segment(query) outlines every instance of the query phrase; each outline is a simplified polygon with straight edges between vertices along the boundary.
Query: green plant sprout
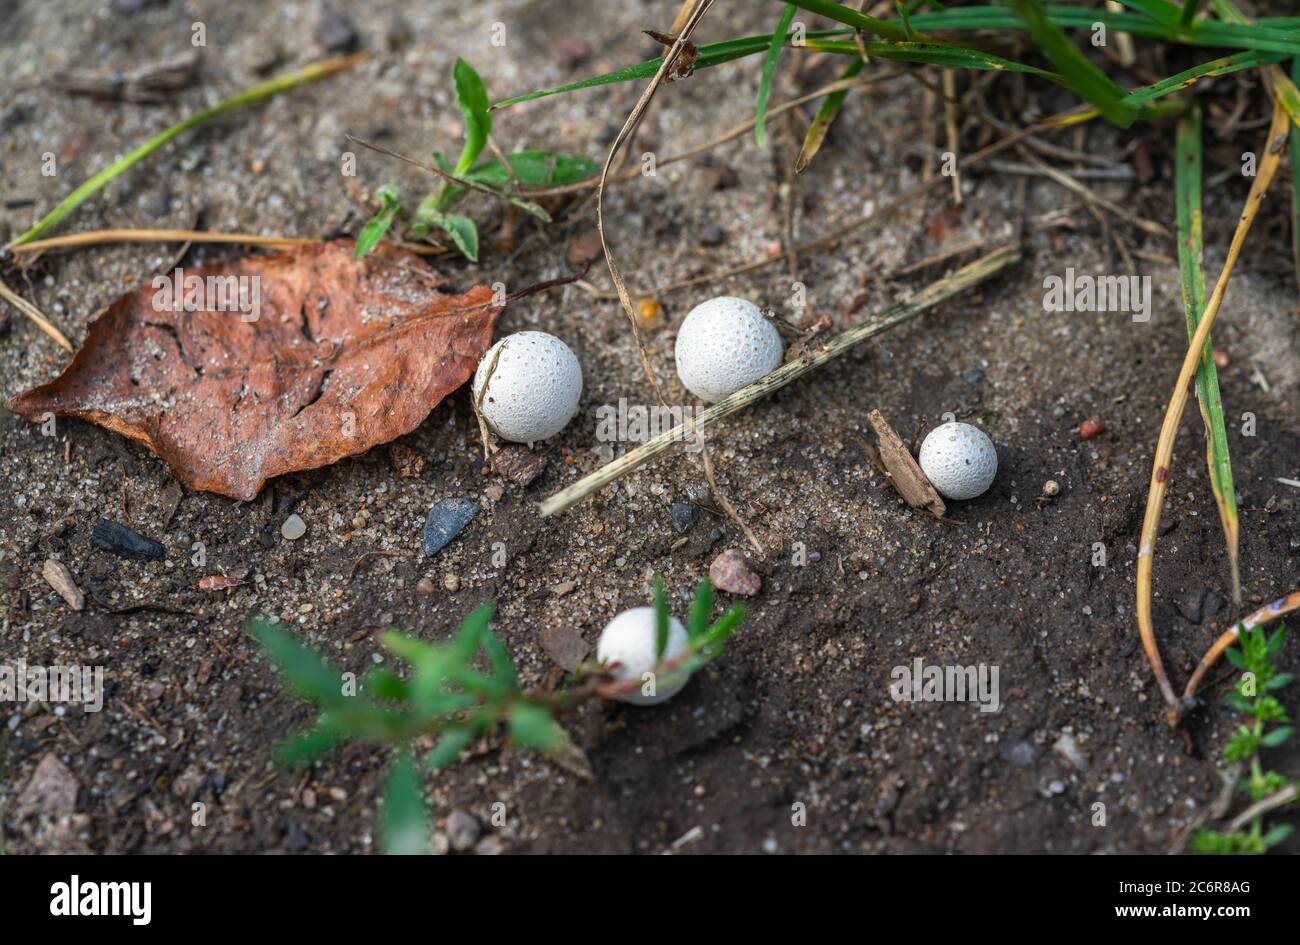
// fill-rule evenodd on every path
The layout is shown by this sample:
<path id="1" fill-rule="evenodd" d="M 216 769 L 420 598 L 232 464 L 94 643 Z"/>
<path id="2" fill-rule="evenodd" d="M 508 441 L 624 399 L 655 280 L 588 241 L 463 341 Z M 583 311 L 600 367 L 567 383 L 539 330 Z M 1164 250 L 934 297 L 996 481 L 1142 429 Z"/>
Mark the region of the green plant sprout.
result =
<path id="1" fill-rule="evenodd" d="M 511 745 L 538 750 L 586 767 L 581 752 L 555 718 L 558 713 L 590 697 L 613 698 L 644 685 L 640 679 L 614 680 L 611 666 L 585 662 L 554 692 L 523 688 L 510 655 L 490 626 L 495 605 L 485 602 L 464 619 L 457 634 L 448 642 L 436 645 L 392 630 L 382 635 L 382 646 L 411 667 L 407 679 L 383 667 L 372 668 L 360 681 L 338 669 L 264 614 L 250 618 L 248 629 L 283 675 L 287 686 L 320 710 L 315 723 L 278 747 L 275 758 L 286 767 L 308 764 L 346 741 L 390 745 L 396 754 L 387 774 L 381 818 L 381 841 L 386 853 L 417 854 L 428 850 L 430 827 L 423 797 L 422 773 L 451 766 L 478 738 L 494 738 L 503 728 Z M 659 628 L 659 663 L 652 672 L 660 681 L 691 674 L 721 655 L 726 642 L 744 620 L 744 606 L 734 605 L 713 622 L 713 589 L 707 578 L 700 581 L 688 615 L 689 648 L 673 659 L 662 661 L 670 616 L 661 578 L 654 577 L 654 604 Z"/>
<path id="2" fill-rule="evenodd" d="M 1244 630 L 1239 639 L 1239 646 L 1225 650 L 1226 658 L 1243 673 L 1241 681 L 1226 697 L 1227 703 L 1250 720 L 1249 724 L 1242 723 L 1224 748 L 1224 760 L 1233 768 L 1246 770 L 1248 774 L 1237 781 L 1237 790 L 1254 802 L 1258 802 L 1288 787 L 1288 779 L 1276 772 L 1264 770 L 1260 758 L 1260 750 L 1280 747 L 1295 733 L 1284 708 L 1273 693 L 1293 682 L 1294 674 L 1277 672 L 1273 662 L 1285 641 L 1285 627 L 1280 627 L 1270 635 L 1257 626 Z M 1192 841 L 1193 850 L 1205 854 L 1261 854 L 1284 840 L 1292 831 L 1291 824 L 1279 824 L 1266 832 L 1260 815 L 1251 821 L 1247 830 L 1216 831 L 1206 828 L 1199 829 Z"/>
<path id="3" fill-rule="evenodd" d="M 587 158 L 560 156 L 544 150 L 527 150 L 477 163 L 491 136 L 492 121 L 487 91 L 477 72 L 460 58 L 453 69 L 454 88 L 465 126 L 464 140 L 458 161 L 453 166 L 440 152 L 433 155 L 434 163 L 446 174 L 497 193 L 514 203 L 510 189 L 536 189 L 561 186 L 598 175 L 600 166 Z M 467 187 L 445 178 L 417 206 L 406 232 L 411 239 L 425 238 L 432 229 L 441 229 L 448 234 L 462 255 L 473 262 L 478 260 L 479 238 L 476 223 L 465 216 L 448 211 L 470 191 Z M 382 207 L 364 226 L 355 246 L 358 259 L 371 252 L 391 227 L 398 215 L 405 212 L 395 184 L 391 183 L 376 192 Z"/>

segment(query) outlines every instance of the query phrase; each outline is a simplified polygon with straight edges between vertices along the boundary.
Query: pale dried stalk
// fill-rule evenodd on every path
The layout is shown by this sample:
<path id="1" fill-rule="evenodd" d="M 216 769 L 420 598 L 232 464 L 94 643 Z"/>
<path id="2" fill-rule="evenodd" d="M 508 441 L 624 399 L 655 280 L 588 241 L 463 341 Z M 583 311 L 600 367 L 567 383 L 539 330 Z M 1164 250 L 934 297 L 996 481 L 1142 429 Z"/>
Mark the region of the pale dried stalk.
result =
<path id="1" fill-rule="evenodd" d="M 32 321 L 45 333 L 63 348 L 70 353 L 74 350 L 72 344 L 62 332 L 45 316 L 33 305 L 12 291 L 4 283 L 0 281 L 0 296 Z"/>
<path id="2" fill-rule="evenodd" d="M 11 247 L 9 251 L 17 255 L 54 249 L 75 248 L 121 242 L 184 242 L 245 245 L 276 249 L 288 249 L 318 243 L 320 239 L 174 229 L 105 229 L 49 238 Z M 424 244 L 384 241 L 418 254 L 433 255 L 445 253 L 447 249 Z"/>
<path id="3" fill-rule="evenodd" d="M 1257 610 L 1245 618 L 1237 622 L 1220 636 L 1201 659 L 1185 689 L 1180 712 L 1186 711 L 1190 706 L 1201 681 L 1226 649 L 1238 640 L 1243 631 L 1249 630 L 1281 617 L 1300 608 L 1300 591 L 1296 591 Z"/>
<path id="4" fill-rule="evenodd" d="M 1275 106 L 1265 149 L 1243 211 L 1233 236 L 1223 268 L 1183 362 L 1164 419 L 1156 448 L 1137 561 L 1136 607 L 1139 633 L 1146 657 L 1153 670 L 1167 707 L 1166 718 L 1172 727 L 1181 720 L 1182 708 L 1166 674 L 1155 637 L 1152 619 L 1152 566 L 1175 439 L 1188 400 L 1192 382 L 1206 342 L 1221 305 L 1235 265 L 1262 201 L 1277 171 L 1287 138 L 1288 116 L 1280 101 Z"/>
<path id="5" fill-rule="evenodd" d="M 544 518 L 561 512 L 677 444 L 690 440 L 692 435 L 724 418 L 740 411 L 841 355 L 858 344 L 992 277 L 1021 259 L 1019 247 L 1007 246 L 998 249 L 923 289 L 909 300 L 831 338 L 821 347 L 807 351 L 753 384 L 743 388 L 702 412 L 692 423 L 675 426 L 541 502 L 540 513 Z"/>

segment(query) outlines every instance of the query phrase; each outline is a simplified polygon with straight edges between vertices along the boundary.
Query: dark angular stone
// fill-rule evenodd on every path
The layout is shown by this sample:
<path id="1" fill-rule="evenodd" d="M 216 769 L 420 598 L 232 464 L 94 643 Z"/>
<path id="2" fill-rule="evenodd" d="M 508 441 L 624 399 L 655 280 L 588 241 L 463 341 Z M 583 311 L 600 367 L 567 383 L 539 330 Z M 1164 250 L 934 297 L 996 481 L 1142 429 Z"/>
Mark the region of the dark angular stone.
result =
<path id="1" fill-rule="evenodd" d="M 436 554 L 452 541 L 479 512 L 478 506 L 470 500 L 463 498 L 451 498 L 438 503 L 430 511 L 423 533 L 423 542 L 425 553 L 430 557 Z"/>
<path id="2" fill-rule="evenodd" d="M 99 519 L 91 534 L 91 543 L 93 547 L 124 557 L 140 560 L 162 560 L 165 556 L 165 546 L 118 523 L 105 519 Z"/>

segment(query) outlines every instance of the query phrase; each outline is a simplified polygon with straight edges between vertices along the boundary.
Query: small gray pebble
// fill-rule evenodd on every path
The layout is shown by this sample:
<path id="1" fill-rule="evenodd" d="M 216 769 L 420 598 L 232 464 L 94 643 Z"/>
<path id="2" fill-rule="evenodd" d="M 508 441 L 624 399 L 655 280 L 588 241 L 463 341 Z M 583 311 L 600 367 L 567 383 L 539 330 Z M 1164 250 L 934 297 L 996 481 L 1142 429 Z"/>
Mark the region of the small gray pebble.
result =
<path id="1" fill-rule="evenodd" d="M 698 513 L 696 507 L 689 503 L 678 502 L 670 504 L 669 513 L 672 528 L 679 533 L 684 533 L 695 524 Z"/>
<path id="2" fill-rule="evenodd" d="M 1009 737 L 1004 739 L 999 748 L 999 754 L 1001 758 L 1016 767 L 1031 767 L 1036 761 L 1040 751 L 1033 743 L 1021 738 Z"/>
<path id="3" fill-rule="evenodd" d="M 478 820 L 473 815 L 461 810 L 453 810 L 446 820 L 445 830 L 452 849 L 459 853 L 471 850 L 478 841 L 482 831 Z"/>

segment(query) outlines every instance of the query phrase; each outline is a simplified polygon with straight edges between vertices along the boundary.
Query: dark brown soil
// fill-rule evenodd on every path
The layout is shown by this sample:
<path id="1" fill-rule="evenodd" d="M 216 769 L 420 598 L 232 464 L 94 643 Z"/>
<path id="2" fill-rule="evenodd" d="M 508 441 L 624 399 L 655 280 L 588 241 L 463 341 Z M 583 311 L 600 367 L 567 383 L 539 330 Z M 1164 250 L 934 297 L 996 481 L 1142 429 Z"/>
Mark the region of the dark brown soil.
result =
<path id="1" fill-rule="evenodd" d="M 536 755 L 492 745 L 427 783 L 437 817 L 462 808 L 486 823 L 504 803 L 505 825 L 491 828 L 508 852 L 660 852 L 797 852 L 1163 852 L 1204 813 L 1220 786 L 1217 759 L 1236 722 L 1222 703 L 1227 664 L 1212 673 L 1184 737 L 1168 729 L 1133 621 L 1135 555 L 1156 434 L 1186 341 L 1172 241 L 1096 216 L 1052 183 L 987 168 L 969 173 L 963 214 L 935 227 L 949 190 L 798 262 L 812 311 L 844 327 L 943 274 L 939 266 L 891 279 L 889 273 L 971 239 L 992 246 L 1015 232 L 1024 180 L 1027 257 L 1010 275 L 887 334 L 718 427 L 712 441 L 721 485 L 767 550 L 751 562 L 764 586 L 726 657 L 658 709 L 592 703 L 565 720 L 596 773 L 586 782 Z M 619 306 L 570 287 L 513 304 L 497 330 L 548 329 L 574 347 L 586 373 L 582 413 L 547 451 L 548 471 L 526 491 L 483 476 L 477 428 L 464 390 L 400 442 L 426 461 L 418 477 L 400 477 L 389 448 L 275 483 L 248 505 L 196 492 L 177 497 L 169 469 L 145 451 L 93 426 L 67 421 L 51 439 L 9 413 L 0 418 L 5 660 L 104 665 L 107 689 L 102 713 L 30 703 L 0 705 L 0 839 L 9 852 L 363 852 L 376 848 L 375 799 L 386 753 L 348 746 L 305 774 L 277 771 L 269 751 L 311 713 L 284 691 L 242 624 L 257 609 L 277 614 L 338 663 L 360 673 L 380 659 L 377 632 L 391 626 L 441 641 L 480 600 L 498 601 L 496 627 L 530 684 L 554 668 L 542 640 L 576 631 L 591 647 L 607 619 L 647 600 L 650 576 L 663 574 L 677 607 L 718 552 L 745 539 L 707 496 L 697 456 L 664 458 L 558 519 L 539 519 L 535 503 L 603 462 L 594 433 L 597 406 L 651 399 Z M 667 29 L 677 3 L 589 6 L 541 0 L 522 4 L 344 4 L 372 57 L 355 71 L 197 130 L 105 190 L 61 227 L 173 226 L 321 236 L 366 218 L 338 171 L 347 131 L 417 156 L 459 147 L 449 74 L 457 54 L 473 63 L 496 98 L 605 70 L 653 53 L 640 28 Z M 1196 409 L 1183 422 L 1156 562 L 1156 628 L 1176 687 L 1233 617 L 1297 587 L 1296 490 L 1277 481 L 1300 473 L 1300 326 L 1286 240 L 1284 173 L 1257 226 L 1217 324 L 1214 343 L 1232 359 L 1220 375 L 1228 417 L 1255 414 L 1256 436 L 1229 429 L 1242 520 L 1243 609 L 1234 609 Z M 324 5 L 240 2 L 205 8 L 208 37 L 198 84 L 165 105 L 105 103 L 64 95 L 42 80 L 65 68 L 120 68 L 185 49 L 195 15 L 179 2 L 151 4 L 135 15 L 70 3 L 1 3 L 0 71 L 10 83 L 0 104 L 0 182 L 7 201 L 35 201 L 0 211 L 0 238 L 9 240 L 88 175 L 174 120 L 255 80 L 258 68 L 287 69 L 322 55 L 313 34 Z M 795 149 L 782 119 L 769 155 L 745 136 L 712 152 L 739 180 L 715 191 L 696 160 L 609 193 L 609 234 L 634 293 L 763 255 L 786 231 L 778 188 Z M 826 147 L 796 186 L 796 236 L 811 239 L 920 180 L 924 89 L 901 78 L 850 97 Z M 906 440 L 947 413 L 984 426 L 998 447 L 1001 471 L 986 496 L 950 506 L 946 523 L 907 509 L 882 480 L 862 447 L 877 406 Z M 171 267 L 178 246 L 121 245 L 45 256 L 17 287 L 79 342 L 88 317 L 127 288 Z M 676 153 L 751 116 L 759 62 L 749 58 L 663 88 L 634 152 Z M 545 147 L 599 158 L 641 88 L 631 83 L 498 111 L 494 134 L 504 148 Z M 1132 211 L 1173 227 L 1170 123 L 1119 131 L 1094 124 L 1056 143 L 1153 167 L 1151 180 L 1088 183 Z M 447 257 L 435 264 L 457 284 L 504 282 L 510 291 L 566 273 L 565 246 L 594 226 L 594 206 L 573 202 L 547 230 L 524 224 L 514 253 L 489 250 L 478 267 Z M 1152 276 L 1152 319 L 1135 324 L 1126 313 L 1045 313 L 1042 279 L 1066 271 Z M 999 666 L 1002 711 L 955 703 L 899 704 L 889 697 L 892 668 L 924 662 Z M 655 368 L 684 403 L 672 369 L 673 328 L 693 305 L 715 293 L 743 295 L 789 319 L 792 273 L 784 260 L 738 279 L 662 294 L 669 327 L 647 337 Z M 72 830 L 47 829 L 16 813 L 18 796 L 48 752 L 65 761 L 80 785 Z M 5 398 L 54 376 L 66 355 L 15 312 L 0 345 Z M 432 503 L 454 495 L 474 498 L 485 510 L 447 550 L 425 559 L 419 531 Z M 1249 182 L 1233 174 L 1208 191 L 1207 270 L 1216 275 Z M 89 546 L 90 529 L 105 515 L 167 544 L 165 563 L 126 562 Z M 1239 129 L 1207 162 L 1212 176 L 1262 144 L 1263 93 L 1257 88 Z M 775 8 L 720 3 L 700 40 L 765 31 Z M 414 200 L 428 184 L 416 170 L 361 152 L 357 181 L 372 189 L 394 178 Z M 787 58 L 775 101 L 833 79 L 835 64 Z M 39 576 L 47 557 L 63 559 L 90 601 L 74 614 Z M 198 590 L 201 576 L 248 571 L 249 584 L 217 594 Z M 667 507 L 690 500 L 704 506 L 690 531 L 674 532 Z M 560 64 L 568 35 L 595 50 L 585 66 Z M 1070 103 L 1057 92 L 1028 94 L 1026 106 L 1047 114 Z M 234 258 L 238 249 L 193 247 L 186 264 Z M 501 211 L 469 202 L 489 244 Z M 309 525 L 299 542 L 279 537 L 291 509 Z M 1081 770 L 1052 746 L 1070 735 L 1087 762 Z M 1278 750 L 1270 762 L 1294 778 L 1300 757 Z M 57 178 L 39 176 L 42 152 L 60 154 Z M 1077 425 L 1095 416 L 1106 433 L 1083 442 Z M 1137 254 L 1134 274 L 1115 250 L 1114 233 Z M 1289 639 L 1279 663 L 1300 666 L 1300 643 Z M 491 46 L 491 23 L 506 23 L 507 47 Z M 707 225 L 722 228 L 722 246 L 701 247 Z M 208 805 L 207 827 L 190 826 L 194 803 Z M 1216 88 L 1226 114 L 1236 97 L 1226 81 Z M 190 563 L 193 542 L 208 549 L 204 568 Z"/>

